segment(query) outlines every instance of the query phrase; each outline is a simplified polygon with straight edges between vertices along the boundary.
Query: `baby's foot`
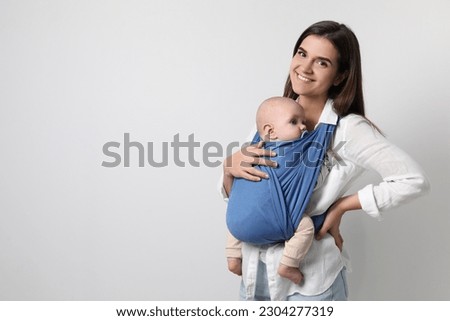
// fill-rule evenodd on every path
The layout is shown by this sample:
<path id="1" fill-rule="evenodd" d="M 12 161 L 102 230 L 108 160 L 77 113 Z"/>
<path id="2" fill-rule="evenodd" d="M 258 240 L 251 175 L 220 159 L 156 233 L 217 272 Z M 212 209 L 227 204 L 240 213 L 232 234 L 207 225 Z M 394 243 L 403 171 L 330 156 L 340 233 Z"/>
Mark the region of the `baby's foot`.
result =
<path id="1" fill-rule="evenodd" d="M 303 275 L 298 268 L 292 267 L 282 264 L 280 264 L 278 269 L 278 273 L 279 275 L 292 281 L 293 283 L 298 284 L 303 280 Z"/>
<path id="2" fill-rule="evenodd" d="M 233 258 L 229 257 L 231 258 L 227 258 L 228 266 L 229 271 L 239 276 L 243 275 L 242 274 L 242 260 L 239 258 Z"/>

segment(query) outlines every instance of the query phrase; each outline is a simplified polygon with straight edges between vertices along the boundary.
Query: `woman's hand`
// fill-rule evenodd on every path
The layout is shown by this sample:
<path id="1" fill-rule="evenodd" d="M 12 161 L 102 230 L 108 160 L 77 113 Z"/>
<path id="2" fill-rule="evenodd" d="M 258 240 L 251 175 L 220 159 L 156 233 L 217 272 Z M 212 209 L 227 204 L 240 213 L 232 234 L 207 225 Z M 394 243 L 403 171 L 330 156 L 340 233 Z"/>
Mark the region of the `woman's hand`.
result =
<path id="1" fill-rule="evenodd" d="M 330 233 L 333 237 L 335 239 L 335 243 L 341 252 L 342 251 L 344 239 L 340 233 L 340 225 L 342 217 L 345 213 L 337 205 L 338 201 L 332 205 L 329 209 L 323 224 L 316 237 L 317 241 L 318 240 L 322 239 L 326 233 Z"/>
<path id="2" fill-rule="evenodd" d="M 315 238 L 318 240 L 322 239 L 325 235 L 327 233 L 331 234 L 335 240 L 335 243 L 341 252 L 342 250 L 344 241 L 340 232 L 340 226 L 341 220 L 343 216 L 346 212 L 350 210 L 361 209 L 361 205 L 357 194 L 352 194 L 354 195 L 345 196 L 336 201 L 329 209 L 321 229 L 320 230 Z"/>
<path id="3" fill-rule="evenodd" d="M 253 165 L 263 165 L 276 167 L 276 163 L 264 157 L 275 156 L 275 153 L 262 148 L 264 142 L 262 141 L 257 144 L 244 147 L 227 158 L 224 163 L 224 174 L 230 176 L 243 178 L 254 181 L 259 181 L 263 178 L 268 178 L 266 173 L 255 168 Z"/>
<path id="4" fill-rule="evenodd" d="M 233 179 L 235 178 L 242 178 L 253 181 L 259 181 L 264 178 L 268 178 L 267 174 L 255 168 L 254 165 L 260 165 L 276 167 L 277 163 L 265 157 L 273 156 L 277 155 L 273 152 L 262 148 L 264 142 L 262 141 L 257 144 L 246 146 L 225 159 L 224 164 L 224 186 L 227 193 L 229 195 Z"/>

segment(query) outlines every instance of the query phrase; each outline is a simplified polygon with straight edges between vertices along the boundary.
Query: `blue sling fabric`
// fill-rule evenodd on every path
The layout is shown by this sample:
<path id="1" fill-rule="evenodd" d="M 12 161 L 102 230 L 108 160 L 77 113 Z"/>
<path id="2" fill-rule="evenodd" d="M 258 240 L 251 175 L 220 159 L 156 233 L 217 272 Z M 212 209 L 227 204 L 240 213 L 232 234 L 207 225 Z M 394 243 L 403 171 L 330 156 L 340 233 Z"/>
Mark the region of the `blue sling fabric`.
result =
<path id="1" fill-rule="evenodd" d="M 233 236 L 244 242 L 256 244 L 269 244 L 283 242 L 291 238 L 297 228 L 311 196 L 321 169 L 322 163 L 336 125 L 320 123 L 314 131 L 307 133 L 297 140 L 286 142 L 265 142 L 265 148 L 275 151 L 277 156 L 270 158 L 278 163 L 278 167 L 274 168 L 266 166 L 255 166 L 260 170 L 268 174 L 270 179 L 262 179 L 259 183 L 239 178 L 234 179 L 228 204 L 226 218 L 228 228 Z M 316 231 L 323 222 L 325 214 L 312 217 Z M 261 138 L 256 134 L 252 143 L 258 142 Z"/>

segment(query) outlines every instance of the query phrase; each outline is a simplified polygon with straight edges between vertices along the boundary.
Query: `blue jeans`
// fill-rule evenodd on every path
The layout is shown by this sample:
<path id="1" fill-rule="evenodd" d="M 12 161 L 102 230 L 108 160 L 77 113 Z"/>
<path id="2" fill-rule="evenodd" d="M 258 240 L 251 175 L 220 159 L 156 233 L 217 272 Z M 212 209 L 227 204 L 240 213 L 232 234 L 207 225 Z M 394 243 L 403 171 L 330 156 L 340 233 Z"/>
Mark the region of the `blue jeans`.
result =
<path id="1" fill-rule="evenodd" d="M 348 297 L 348 292 L 346 274 L 346 270 L 344 267 L 336 278 L 332 285 L 324 292 L 318 295 L 309 296 L 301 295 L 300 293 L 296 293 L 287 297 L 287 301 L 346 301 Z M 270 301 L 270 297 L 267 278 L 266 266 L 263 262 L 259 261 L 258 272 L 256 280 L 255 301 Z M 241 282 L 240 293 L 240 300 L 245 300 L 245 290 L 243 282 Z"/>

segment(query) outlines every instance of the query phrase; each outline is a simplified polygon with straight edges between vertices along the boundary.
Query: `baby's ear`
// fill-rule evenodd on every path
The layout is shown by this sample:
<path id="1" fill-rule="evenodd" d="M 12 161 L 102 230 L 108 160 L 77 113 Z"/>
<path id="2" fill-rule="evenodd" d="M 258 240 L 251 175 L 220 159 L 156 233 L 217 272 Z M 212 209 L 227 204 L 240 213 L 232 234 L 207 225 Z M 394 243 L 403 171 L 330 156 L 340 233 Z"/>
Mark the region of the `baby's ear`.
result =
<path id="1" fill-rule="evenodd" d="M 264 136 L 263 140 L 266 141 L 273 140 L 277 139 L 274 129 L 274 127 L 272 124 L 268 123 L 266 123 L 265 125 L 264 123 L 263 130 Z"/>

